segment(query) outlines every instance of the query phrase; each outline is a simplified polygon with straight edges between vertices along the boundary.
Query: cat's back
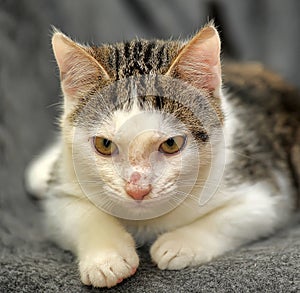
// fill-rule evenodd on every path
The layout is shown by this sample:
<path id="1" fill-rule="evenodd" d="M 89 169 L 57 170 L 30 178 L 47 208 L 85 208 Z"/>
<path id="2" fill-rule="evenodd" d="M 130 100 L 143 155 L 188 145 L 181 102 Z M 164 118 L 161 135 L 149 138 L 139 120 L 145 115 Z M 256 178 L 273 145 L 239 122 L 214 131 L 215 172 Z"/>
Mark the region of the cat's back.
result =
<path id="1" fill-rule="evenodd" d="M 247 63 L 243 64 L 237 63 L 226 63 L 223 69 L 223 77 L 226 96 L 226 100 L 233 105 L 235 114 L 240 117 L 243 122 L 251 128 L 252 126 L 258 132 L 260 128 L 265 133 L 270 132 L 270 135 L 273 135 L 273 139 L 278 138 L 284 139 L 284 145 L 288 146 L 294 143 L 297 137 L 300 126 L 300 94 L 298 90 L 285 81 L 278 75 L 266 69 L 260 63 Z"/>
<path id="2" fill-rule="evenodd" d="M 280 76 L 266 69 L 262 64 L 253 62 L 254 63 L 228 63 L 230 62 L 224 64 L 223 71 L 223 80 L 225 85 L 225 89 L 229 90 L 232 97 L 238 97 L 240 102 L 258 106 L 262 109 L 275 110 L 277 105 L 277 111 L 285 112 L 287 111 L 298 115 L 294 116 L 300 120 L 299 114 L 300 108 L 300 95 L 299 91 L 281 78 Z"/>
<path id="3" fill-rule="evenodd" d="M 235 151 L 241 153 L 238 169 L 241 174 L 247 173 L 247 175 L 257 179 L 263 176 L 270 175 L 269 170 L 282 170 L 289 173 L 299 191 L 300 177 L 300 94 L 296 89 L 277 75 L 267 70 L 261 65 L 257 63 L 240 64 L 236 63 L 226 63 L 223 69 L 224 86 L 227 94 L 225 99 L 229 102 L 231 111 L 237 116 L 239 123 L 235 131 L 233 147 Z"/>

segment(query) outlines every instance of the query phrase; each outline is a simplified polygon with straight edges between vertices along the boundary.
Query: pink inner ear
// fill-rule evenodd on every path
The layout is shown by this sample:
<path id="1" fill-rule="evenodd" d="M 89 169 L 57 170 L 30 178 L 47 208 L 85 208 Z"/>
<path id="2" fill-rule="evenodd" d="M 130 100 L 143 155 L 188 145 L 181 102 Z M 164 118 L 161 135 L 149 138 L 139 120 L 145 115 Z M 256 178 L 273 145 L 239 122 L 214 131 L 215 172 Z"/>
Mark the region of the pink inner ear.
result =
<path id="1" fill-rule="evenodd" d="M 81 46 L 77 44 L 61 33 L 55 33 L 52 39 L 52 43 L 54 52 L 60 71 L 62 84 L 62 88 L 66 98 L 70 99 L 79 98 L 92 88 L 93 88 L 100 78 L 105 79 L 109 78 L 107 73 L 97 61 Z"/>
<path id="2" fill-rule="evenodd" d="M 100 76 L 99 67 L 95 63 L 85 56 L 79 52 L 75 51 L 73 52 L 69 52 L 66 56 L 64 62 L 64 71 L 61 71 L 61 78 L 64 92 L 70 96 L 79 96 L 83 95 L 91 88 L 92 88 L 94 83 L 98 81 L 98 77 Z"/>
<path id="3" fill-rule="evenodd" d="M 196 87 L 205 89 L 211 92 L 220 88 L 221 84 L 221 76 L 220 53 L 220 42 L 218 34 L 214 27 L 207 27 L 202 30 L 185 46 L 175 62 L 174 68 L 179 73 L 180 77 L 189 82 Z"/>

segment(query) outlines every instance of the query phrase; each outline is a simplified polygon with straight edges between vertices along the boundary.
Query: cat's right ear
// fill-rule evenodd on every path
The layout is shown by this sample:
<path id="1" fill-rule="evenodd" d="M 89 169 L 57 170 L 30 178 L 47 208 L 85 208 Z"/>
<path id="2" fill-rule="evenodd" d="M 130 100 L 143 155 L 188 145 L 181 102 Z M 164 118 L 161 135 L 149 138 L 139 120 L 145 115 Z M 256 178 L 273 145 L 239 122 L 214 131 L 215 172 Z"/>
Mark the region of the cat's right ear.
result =
<path id="1" fill-rule="evenodd" d="M 106 83 L 110 78 L 108 74 L 105 70 L 89 52 L 90 48 L 81 45 L 73 41 L 62 33 L 54 29 L 54 33 L 52 39 L 52 45 L 55 57 L 60 71 L 61 85 L 65 100 L 65 108 L 69 108 L 77 104 L 80 100 L 84 99 L 86 95 L 97 88 L 102 83 Z"/>

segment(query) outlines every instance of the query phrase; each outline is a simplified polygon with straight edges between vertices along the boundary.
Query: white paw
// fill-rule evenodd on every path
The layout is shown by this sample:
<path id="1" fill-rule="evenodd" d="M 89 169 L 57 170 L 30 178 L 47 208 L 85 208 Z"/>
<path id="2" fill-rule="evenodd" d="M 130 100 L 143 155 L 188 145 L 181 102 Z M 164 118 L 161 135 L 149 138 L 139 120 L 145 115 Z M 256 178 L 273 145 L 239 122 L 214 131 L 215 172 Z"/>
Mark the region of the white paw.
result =
<path id="1" fill-rule="evenodd" d="M 209 248 L 203 250 L 203 246 L 197 241 L 191 237 L 186 237 L 186 235 L 174 231 L 169 233 L 164 234 L 157 239 L 150 249 L 150 253 L 153 261 L 157 264 L 159 268 L 163 270 L 167 269 L 172 270 L 177 270 L 185 268 L 185 267 L 194 266 L 210 261 L 212 257 L 212 254 Z"/>
<path id="2" fill-rule="evenodd" d="M 110 287 L 114 286 L 123 281 L 123 279 L 127 278 L 134 274 L 139 264 L 139 260 L 138 256 L 133 248 L 128 248 L 121 252 L 115 251 L 102 251 L 92 254 L 90 254 L 80 261 L 79 264 L 80 273 L 82 282 L 86 285 L 91 285 L 95 287 Z"/>

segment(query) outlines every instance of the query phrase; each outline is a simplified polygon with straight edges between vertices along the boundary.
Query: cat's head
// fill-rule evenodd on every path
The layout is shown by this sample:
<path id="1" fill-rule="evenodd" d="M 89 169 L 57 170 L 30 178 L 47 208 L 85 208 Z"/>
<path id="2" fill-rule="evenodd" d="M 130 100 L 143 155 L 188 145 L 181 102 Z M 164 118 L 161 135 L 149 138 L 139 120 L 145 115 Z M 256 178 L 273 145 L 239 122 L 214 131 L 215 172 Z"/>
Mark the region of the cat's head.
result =
<path id="1" fill-rule="evenodd" d="M 94 203 L 109 212 L 124 218 L 153 217 L 168 212 L 179 204 L 188 196 L 194 196 L 199 193 L 209 175 L 215 146 L 218 144 L 223 116 L 221 105 L 222 94 L 221 87 L 220 43 L 218 33 L 212 25 L 207 25 L 188 42 L 172 41 L 155 41 L 137 40 L 112 45 L 92 46 L 85 46 L 78 44 L 59 32 L 54 33 L 52 41 L 54 52 L 60 71 L 62 89 L 64 97 L 64 113 L 61 120 L 63 141 L 71 156 L 77 179 L 85 193 Z"/>

